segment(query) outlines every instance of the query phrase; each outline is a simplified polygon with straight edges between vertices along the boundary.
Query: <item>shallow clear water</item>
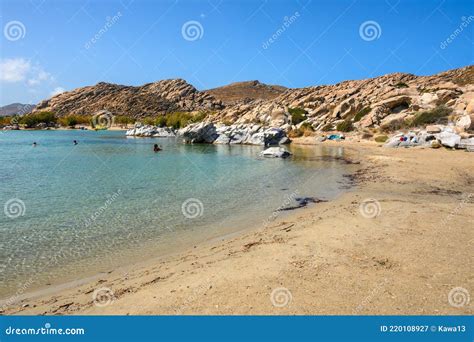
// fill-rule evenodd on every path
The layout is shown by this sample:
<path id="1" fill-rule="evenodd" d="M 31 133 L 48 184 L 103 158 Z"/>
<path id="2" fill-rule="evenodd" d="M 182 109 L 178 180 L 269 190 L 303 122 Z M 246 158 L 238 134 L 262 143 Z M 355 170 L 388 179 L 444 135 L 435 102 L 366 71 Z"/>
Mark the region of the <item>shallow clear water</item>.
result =
<path id="1" fill-rule="evenodd" d="M 330 157 L 341 157 L 344 152 L 342 148 L 291 148 L 294 156 L 288 159 L 264 159 L 257 157 L 263 147 L 247 146 L 184 145 L 172 138 L 154 139 L 126 138 L 121 131 L 10 131 L 0 133 L 0 204 L 5 207 L 0 219 L 0 298 L 12 294 L 22 287 L 34 288 L 53 283 L 63 282 L 104 271 L 149 257 L 167 254 L 195 243 L 250 227 L 264 225 L 275 210 L 286 205 L 295 205 L 288 199 L 307 196 L 330 199 L 342 191 L 348 166 Z M 159 143 L 164 150 L 153 154 L 153 143 Z M 31 147 L 34 140 L 39 144 L 35 147 Z M 78 146 L 71 142 L 78 139 Z"/>

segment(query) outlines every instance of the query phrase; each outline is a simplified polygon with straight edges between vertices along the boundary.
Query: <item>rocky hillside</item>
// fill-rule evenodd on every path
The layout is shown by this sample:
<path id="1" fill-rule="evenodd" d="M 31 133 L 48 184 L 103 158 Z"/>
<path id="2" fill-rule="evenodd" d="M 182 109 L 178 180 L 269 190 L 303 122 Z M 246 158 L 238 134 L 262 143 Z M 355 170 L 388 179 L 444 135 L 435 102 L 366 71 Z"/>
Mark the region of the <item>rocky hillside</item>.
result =
<path id="1" fill-rule="evenodd" d="M 209 111 L 222 109 L 223 105 L 209 94 L 199 91 L 182 79 L 165 80 L 136 87 L 112 84 L 101 82 L 96 85 L 76 89 L 72 91 L 62 93 L 38 104 L 35 111 L 53 111 L 57 116 L 74 115 L 93 115 L 102 110 L 106 110 L 115 115 L 121 115 L 139 118 L 153 116 L 176 111 Z"/>
<path id="2" fill-rule="evenodd" d="M 63 93 L 40 103 L 34 111 L 52 111 L 60 116 L 71 114 L 92 115 L 101 110 L 107 110 L 114 115 L 125 115 L 138 119 L 178 111 L 195 112 L 199 111 L 208 113 L 207 119 L 216 123 L 220 122 L 241 124 L 246 123 L 280 127 L 287 131 L 297 129 L 302 125 L 313 130 L 319 131 L 364 129 L 370 127 L 396 130 L 408 122 L 414 123 L 421 113 L 428 111 L 428 116 L 453 116 L 474 115 L 474 65 L 429 76 L 417 76 L 410 74 L 396 73 L 369 79 L 342 82 L 334 85 L 320 86 L 286 90 L 282 87 L 265 85 L 256 81 L 235 83 L 227 86 L 205 91 L 198 91 L 191 85 L 180 79 L 162 81 L 135 87 L 103 83 Z"/>
<path id="3" fill-rule="evenodd" d="M 282 86 L 274 85 L 269 85 L 261 83 L 256 80 L 254 81 L 238 82 L 205 91 L 207 93 L 220 100 L 227 105 L 238 102 L 248 102 L 252 100 L 262 99 L 263 100 L 271 100 L 277 97 L 284 92 L 287 88 Z"/>
<path id="4" fill-rule="evenodd" d="M 312 87 L 296 89 L 289 89 L 277 97 L 271 100 L 256 100 L 245 103 L 241 102 L 228 106 L 217 114 L 216 121 L 226 121 L 240 123 L 252 122 L 278 126 L 295 124 L 290 111 L 296 108 L 305 113 L 303 119 L 316 130 L 329 130 L 334 129 L 343 122 L 348 122 L 356 128 L 360 128 L 377 126 L 394 127 L 407 120 L 416 113 L 425 110 L 432 110 L 440 106 L 444 106 L 452 109 L 453 114 L 474 113 L 474 65 L 449 71 L 432 76 L 423 77 L 410 74 L 396 73 L 370 79 L 353 81 L 347 81 L 333 85 Z"/>

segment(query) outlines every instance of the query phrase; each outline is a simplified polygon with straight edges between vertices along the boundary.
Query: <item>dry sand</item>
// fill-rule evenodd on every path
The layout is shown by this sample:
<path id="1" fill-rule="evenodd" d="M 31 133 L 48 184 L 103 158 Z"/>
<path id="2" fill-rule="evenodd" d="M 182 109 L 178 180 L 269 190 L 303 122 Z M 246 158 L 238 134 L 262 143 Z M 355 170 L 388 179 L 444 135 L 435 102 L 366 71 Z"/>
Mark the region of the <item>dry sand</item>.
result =
<path id="1" fill-rule="evenodd" d="M 201 245 L 181 254 L 150 261 L 138 266 L 113 271 L 108 275 L 71 288 L 16 303 L 5 310 L 5 314 L 268 314 L 350 314 L 423 314 L 473 314 L 474 297 L 468 304 L 466 295 L 459 288 L 449 304 L 449 292 L 458 286 L 474 296 L 473 256 L 474 238 L 474 154 L 461 151 L 422 149 L 386 149 L 373 144 L 329 143 L 345 146 L 353 161 L 360 162 L 360 168 L 352 177 L 356 185 L 352 190 L 331 202 L 316 204 L 274 221 L 269 227 L 258 227 L 235 236 Z M 360 205 L 367 199 L 375 199 L 375 212 L 370 212 L 370 204 L 366 215 L 378 214 L 372 218 L 362 215 Z M 93 302 L 94 290 L 99 290 L 98 305 Z M 298 143 L 309 143 L 303 139 Z"/>

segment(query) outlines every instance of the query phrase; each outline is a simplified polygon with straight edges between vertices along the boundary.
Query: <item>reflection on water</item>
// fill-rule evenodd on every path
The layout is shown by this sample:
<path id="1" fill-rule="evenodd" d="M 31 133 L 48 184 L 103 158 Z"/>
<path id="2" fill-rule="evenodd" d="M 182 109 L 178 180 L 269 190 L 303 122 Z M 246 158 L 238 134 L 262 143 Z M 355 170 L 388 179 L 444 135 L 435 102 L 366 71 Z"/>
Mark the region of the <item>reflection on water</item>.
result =
<path id="1" fill-rule="evenodd" d="M 291 196 L 331 199 L 341 192 L 349 166 L 336 159 L 345 157 L 343 148 L 290 146 L 294 157 L 287 159 L 265 159 L 258 156 L 262 146 L 182 145 L 173 138 L 155 139 L 125 138 L 124 132 L 58 131 L 25 131 L 0 133 L 0 178 L 3 182 L 0 199 L 2 205 L 12 198 L 21 199 L 25 204 L 25 215 L 12 219 L 3 215 L 0 220 L 0 251 L 1 295 L 15 292 L 16 288 L 33 277 L 33 286 L 74 279 L 81 275 L 93 274 L 153 256 L 163 255 L 208 239 L 265 223 L 275 210 Z M 164 150 L 158 153 L 153 152 L 153 143 L 160 144 Z M 183 209 L 184 202 L 195 204 L 188 207 Z M 32 141 L 37 141 L 37 147 L 31 147 Z M 72 140 L 76 140 L 80 143 L 74 147 Z"/>

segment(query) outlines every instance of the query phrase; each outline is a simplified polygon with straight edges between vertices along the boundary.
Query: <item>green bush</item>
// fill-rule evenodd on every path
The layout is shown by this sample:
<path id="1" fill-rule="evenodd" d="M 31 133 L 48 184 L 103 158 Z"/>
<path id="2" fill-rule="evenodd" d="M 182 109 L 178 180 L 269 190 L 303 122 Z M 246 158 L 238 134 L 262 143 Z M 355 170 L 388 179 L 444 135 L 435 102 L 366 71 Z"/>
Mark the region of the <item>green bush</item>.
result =
<path id="1" fill-rule="evenodd" d="M 11 118 L 6 116 L 2 117 L 0 117 L 0 126 L 5 126 L 10 124 L 10 122 Z"/>
<path id="2" fill-rule="evenodd" d="M 314 130 L 311 124 L 307 122 L 304 122 L 299 128 L 291 130 L 288 132 L 288 136 L 291 138 L 305 136 L 309 136 L 313 134 Z"/>
<path id="3" fill-rule="evenodd" d="M 288 112 L 290 113 L 291 117 L 291 121 L 293 125 L 296 125 L 307 119 L 306 118 L 307 113 L 304 109 L 297 107 L 295 108 L 288 108 Z"/>
<path id="4" fill-rule="evenodd" d="M 330 124 L 326 124 L 322 129 L 322 131 L 328 132 L 326 131 L 332 131 L 333 129 L 333 125 L 329 123 Z"/>
<path id="5" fill-rule="evenodd" d="M 31 113 L 20 118 L 19 122 L 20 124 L 24 124 L 27 128 L 31 128 L 36 126 L 38 124 L 43 123 L 49 125 L 54 124 L 57 122 L 57 118 L 55 117 L 54 113 L 45 111 L 46 112 Z"/>
<path id="6" fill-rule="evenodd" d="M 167 120 L 166 116 L 162 115 L 162 116 L 157 117 L 154 124 L 159 127 L 165 127 L 166 125 Z"/>
<path id="7" fill-rule="evenodd" d="M 446 121 L 448 116 L 452 113 L 452 109 L 442 105 L 437 107 L 434 109 L 426 111 L 423 111 L 415 113 L 414 117 L 409 123 L 409 127 L 415 127 L 429 124 L 438 123 L 441 121 Z"/>
<path id="8" fill-rule="evenodd" d="M 72 116 L 68 116 L 64 118 L 65 120 L 66 125 L 69 127 L 74 127 L 77 123 L 78 125 L 78 119 L 77 121 L 76 117 Z"/>
<path id="9" fill-rule="evenodd" d="M 89 123 L 91 119 L 91 117 L 90 116 L 78 115 L 69 115 L 67 116 L 61 117 L 57 119 L 58 122 L 61 126 L 66 127 L 73 127 L 76 125 L 80 124 L 85 125 Z"/>
<path id="10" fill-rule="evenodd" d="M 192 113 L 188 112 L 172 112 L 153 117 L 146 117 L 140 120 L 141 122 L 147 125 L 152 125 L 160 127 L 171 127 L 175 129 L 182 128 L 192 123 L 202 122 L 207 116 L 208 114 L 205 112 Z"/>
<path id="11" fill-rule="evenodd" d="M 128 116 L 120 115 L 121 116 L 116 116 L 114 119 L 115 123 L 119 125 L 126 125 L 133 124 L 135 121 L 136 120 Z"/>
<path id="12" fill-rule="evenodd" d="M 345 121 L 339 123 L 336 128 L 338 130 L 336 131 L 344 132 L 348 132 L 353 130 L 354 128 L 351 120 L 350 119 L 346 119 Z"/>
<path id="13" fill-rule="evenodd" d="M 191 117 L 190 122 L 193 123 L 201 122 L 207 117 L 207 113 L 203 112 L 198 112 Z"/>
<path id="14" fill-rule="evenodd" d="M 388 132 L 395 131 L 406 128 L 409 126 L 409 122 L 406 121 L 402 118 L 399 119 L 390 121 L 390 122 L 385 124 L 380 127 L 383 132 Z"/>
<path id="15" fill-rule="evenodd" d="M 407 88 L 409 87 L 406 83 L 402 82 L 399 82 L 393 86 L 396 88 Z"/>
<path id="16" fill-rule="evenodd" d="M 370 113 L 371 109 L 370 107 L 365 107 L 357 113 L 356 114 L 354 117 L 354 122 L 356 122 L 360 121 L 363 117 L 369 113 Z"/>
<path id="17" fill-rule="evenodd" d="M 156 119 L 152 117 L 146 117 L 141 120 L 145 125 L 155 125 L 155 121 Z"/>

